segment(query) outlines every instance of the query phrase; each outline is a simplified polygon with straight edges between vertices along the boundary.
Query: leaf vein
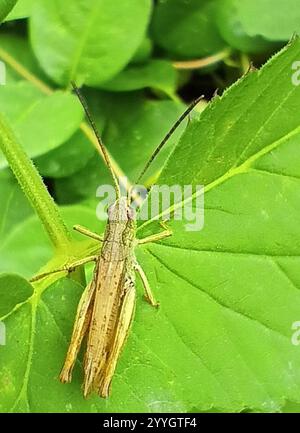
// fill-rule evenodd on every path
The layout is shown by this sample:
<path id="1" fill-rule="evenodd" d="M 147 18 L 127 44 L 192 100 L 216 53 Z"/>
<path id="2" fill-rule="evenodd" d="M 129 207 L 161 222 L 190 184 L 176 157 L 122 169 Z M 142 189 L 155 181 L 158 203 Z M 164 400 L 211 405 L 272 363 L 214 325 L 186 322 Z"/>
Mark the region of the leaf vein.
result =
<path id="1" fill-rule="evenodd" d="M 289 340 L 289 337 L 283 334 L 277 330 L 271 327 L 243 312 L 234 309 L 229 307 L 214 296 L 206 291 L 201 287 L 197 285 L 192 281 L 187 278 L 186 276 L 182 276 L 181 274 L 170 267 L 158 256 L 154 252 L 149 249 L 147 249 L 150 255 L 151 255 L 162 265 L 170 272 L 172 273 L 180 279 L 185 281 L 192 287 L 200 291 L 216 304 L 225 309 L 239 316 L 244 319 L 249 320 L 259 325 L 269 332 L 272 332 L 279 336 L 280 338 Z"/>

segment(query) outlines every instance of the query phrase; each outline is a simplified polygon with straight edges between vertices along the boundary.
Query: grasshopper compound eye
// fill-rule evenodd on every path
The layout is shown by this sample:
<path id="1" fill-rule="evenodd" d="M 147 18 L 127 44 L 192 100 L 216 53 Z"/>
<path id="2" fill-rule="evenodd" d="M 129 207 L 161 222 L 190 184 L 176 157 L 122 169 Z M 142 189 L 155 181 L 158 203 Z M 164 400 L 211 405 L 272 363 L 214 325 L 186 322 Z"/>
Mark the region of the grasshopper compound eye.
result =
<path id="1" fill-rule="evenodd" d="M 128 220 L 135 220 L 136 218 L 136 210 L 130 206 L 127 209 L 127 214 Z"/>

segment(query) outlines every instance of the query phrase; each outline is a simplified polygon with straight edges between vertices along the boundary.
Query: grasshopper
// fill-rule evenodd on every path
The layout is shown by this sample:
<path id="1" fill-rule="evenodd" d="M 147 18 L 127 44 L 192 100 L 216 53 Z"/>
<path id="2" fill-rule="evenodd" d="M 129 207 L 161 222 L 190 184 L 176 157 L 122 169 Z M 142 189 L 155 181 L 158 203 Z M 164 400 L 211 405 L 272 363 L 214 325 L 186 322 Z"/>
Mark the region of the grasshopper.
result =
<path id="1" fill-rule="evenodd" d="M 133 318 L 136 302 L 135 273 L 139 274 L 143 285 L 146 300 L 154 307 L 159 307 L 153 295 L 146 275 L 135 256 L 135 249 L 138 245 L 150 242 L 157 242 L 173 234 L 162 221 L 163 231 L 142 239 L 136 239 L 136 227 L 135 210 L 130 206 L 131 201 L 130 192 L 126 198 L 121 196 L 120 187 L 112 166 L 108 152 L 104 145 L 84 99 L 76 85 L 72 83 L 75 91 L 85 111 L 86 115 L 95 134 L 102 154 L 112 177 L 115 186 L 116 200 L 109 208 L 106 229 L 103 237 L 80 226 L 74 226 L 75 231 L 100 242 L 99 255 L 87 257 L 62 268 L 51 272 L 69 272 L 89 262 L 95 262 L 93 278 L 84 291 L 79 303 L 69 347 L 60 376 L 61 382 L 66 383 L 72 381 L 72 371 L 84 338 L 88 338 L 84 359 L 84 374 L 83 393 L 86 398 L 93 390 L 102 398 L 108 397 L 112 380 L 120 354 L 127 338 Z M 191 111 L 202 97 L 196 100 L 181 116 L 152 155 L 138 179 L 138 183 L 152 162 L 171 135 L 183 120 Z M 30 281 L 37 281 L 51 273 L 36 275 Z"/>

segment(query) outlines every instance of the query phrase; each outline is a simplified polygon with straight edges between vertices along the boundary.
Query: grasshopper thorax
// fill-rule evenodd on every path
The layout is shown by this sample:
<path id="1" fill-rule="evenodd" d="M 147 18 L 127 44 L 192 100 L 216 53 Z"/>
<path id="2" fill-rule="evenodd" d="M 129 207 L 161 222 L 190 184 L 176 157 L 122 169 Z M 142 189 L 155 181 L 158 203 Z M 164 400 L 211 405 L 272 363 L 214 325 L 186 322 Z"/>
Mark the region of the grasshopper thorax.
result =
<path id="1" fill-rule="evenodd" d="M 107 253 L 111 255 L 110 249 L 115 247 L 112 245 L 119 245 L 118 251 L 115 251 L 115 255 L 118 259 L 123 258 L 125 259 L 125 255 L 129 254 L 129 250 L 134 249 L 134 243 L 136 227 L 135 212 L 130 206 L 126 198 L 122 197 L 116 200 L 108 209 L 108 222 L 105 235 L 105 239 L 102 250 L 104 255 Z"/>

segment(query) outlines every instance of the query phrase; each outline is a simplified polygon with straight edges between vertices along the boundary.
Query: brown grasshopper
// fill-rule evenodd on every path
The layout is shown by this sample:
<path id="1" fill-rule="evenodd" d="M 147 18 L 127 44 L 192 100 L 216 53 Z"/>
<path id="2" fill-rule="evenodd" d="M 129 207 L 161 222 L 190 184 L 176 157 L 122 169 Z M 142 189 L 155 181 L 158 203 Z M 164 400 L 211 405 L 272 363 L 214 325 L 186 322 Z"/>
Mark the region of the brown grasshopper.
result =
<path id="1" fill-rule="evenodd" d="M 136 226 L 135 211 L 130 205 L 131 197 L 121 197 L 120 189 L 117 178 L 113 170 L 109 156 L 87 107 L 86 103 L 75 84 L 72 85 L 83 107 L 96 136 L 103 156 L 107 166 L 111 173 L 115 187 L 116 201 L 108 208 L 108 217 L 106 229 L 103 237 L 80 226 L 73 227 L 80 233 L 101 242 L 99 254 L 85 258 L 62 268 L 51 272 L 72 271 L 77 267 L 93 261 L 95 262 L 93 278 L 83 293 L 78 308 L 70 344 L 60 376 L 61 383 L 71 382 L 73 368 L 84 337 L 88 337 L 84 361 L 84 378 L 83 391 L 85 398 L 94 390 L 102 397 L 108 397 L 111 383 L 121 351 L 126 341 L 134 314 L 136 300 L 135 279 L 135 272 L 139 274 L 144 287 L 146 300 L 154 307 L 159 306 L 153 295 L 146 276 L 135 255 L 135 249 L 137 245 L 161 240 L 173 234 L 162 222 L 163 231 L 143 239 L 136 239 Z M 202 97 L 192 104 L 179 119 L 152 155 L 141 174 L 137 182 L 142 178 L 151 163 L 174 131 L 199 101 Z M 30 281 L 36 281 L 50 274 L 39 274 Z"/>

